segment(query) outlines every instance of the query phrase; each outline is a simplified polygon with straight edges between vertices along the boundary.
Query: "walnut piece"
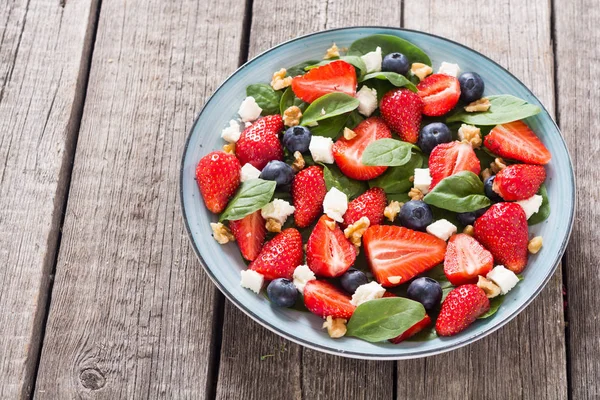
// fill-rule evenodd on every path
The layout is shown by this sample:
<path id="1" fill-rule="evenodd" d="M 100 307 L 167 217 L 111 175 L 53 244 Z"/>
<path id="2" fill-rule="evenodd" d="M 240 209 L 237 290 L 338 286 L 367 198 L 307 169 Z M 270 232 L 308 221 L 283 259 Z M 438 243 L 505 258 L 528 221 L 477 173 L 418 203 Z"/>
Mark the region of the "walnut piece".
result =
<path id="1" fill-rule="evenodd" d="M 492 172 L 490 168 L 485 168 L 481 173 L 482 180 L 484 181 L 490 177 L 492 176 Z"/>
<path id="2" fill-rule="evenodd" d="M 293 155 L 294 157 L 294 161 L 292 164 L 292 169 L 296 172 L 298 172 L 305 168 L 305 161 L 302 155 L 299 151 L 295 151 Z"/>
<path id="3" fill-rule="evenodd" d="M 468 235 L 470 236 L 473 236 L 474 234 L 474 227 L 472 225 L 468 225 L 464 228 L 463 233 Z"/>
<path id="4" fill-rule="evenodd" d="M 328 49 L 327 50 L 325 56 L 324 55 L 323 59 L 330 59 L 336 57 L 340 57 L 340 50 L 336 44 L 334 42 L 331 47 Z"/>
<path id="5" fill-rule="evenodd" d="M 466 112 L 481 112 L 488 111 L 491 106 L 489 99 L 485 98 L 481 98 L 471 103 L 464 107 L 464 108 Z"/>
<path id="6" fill-rule="evenodd" d="M 502 158 L 497 158 L 493 161 L 495 162 L 490 163 L 490 167 L 493 173 L 496 174 L 501 170 L 507 166 Z"/>
<path id="7" fill-rule="evenodd" d="M 283 117 L 283 121 L 285 125 L 290 127 L 297 126 L 300 122 L 302 115 L 301 109 L 297 106 L 291 106 L 285 110 L 284 113 Z"/>
<path id="8" fill-rule="evenodd" d="M 339 338 L 345 335 L 347 330 L 346 325 L 347 320 L 340 318 L 332 318 L 332 316 L 328 316 L 323 324 L 323 328 L 326 328 L 328 333 L 331 338 Z"/>
<path id="9" fill-rule="evenodd" d="M 475 126 L 466 124 L 462 124 L 458 131 L 458 136 L 460 141 L 470 144 L 474 149 L 481 147 L 482 143 L 482 139 L 481 132 L 480 128 Z"/>
<path id="10" fill-rule="evenodd" d="M 400 282 L 402 279 L 402 277 L 400 276 L 390 276 L 389 278 L 388 276 L 388 280 L 391 284 L 395 284 L 393 285 L 400 283 Z"/>
<path id="11" fill-rule="evenodd" d="M 235 154 L 235 143 L 226 143 L 223 147 L 223 151 L 228 154 Z"/>
<path id="12" fill-rule="evenodd" d="M 431 67 L 425 64 L 421 63 L 413 63 L 411 66 L 411 72 L 421 80 L 425 79 L 428 75 L 432 74 L 433 70 Z"/>
<path id="13" fill-rule="evenodd" d="M 231 241 L 235 241 L 235 239 L 228 227 L 219 222 L 220 223 L 210 223 L 211 228 L 213 232 L 213 236 L 216 241 L 220 244 L 225 244 Z"/>
<path id="14" fill-rule="evenodd" d="M 363 235 L 367 229 L 370 225 L 370 220 L 366 217 L 361 217 L 358 221 L 346 227 L 344 231 L 344 235 L 357 247 L 361 247 L 361 239 Z"/>
<path id="15" fill-rule="evenodd" d="M 268 218 L 265 225 L 267 231 L 276 233 L 281 232 L 282 224 L 277 220 L 273 218 Z"/>
<path id="16" fill-rule="evenodd" d="M 346 140 L 350 140 L 354 139 L 357 135 L 354 131 L 346 127 L 345 126 L 343 133 L 343 135 Z"/>
<path id="17" fill-rule="evenodd" d="M 270 84 L 274 90 L 279 90 L 287 87 L 291 85 L 293 77 L 285 77 L 286 73 L 287 72 L 285 68 L 281 68 L 281 69 L 273 74 L 272 80 Z"/>
<path id="18" fill-rule="evenodd" d="M 501 291 L 500 287 L 490 280 L 482 276 L 479 276 L 477 284 L 478 287 L 482 289 L 485 293 L 487 298 L 493 298 L 499 295 L 500 295 Z"/>
<path id="19" fill-rule="evenodd" d="M 408 195 L 411 199 L 412 200 L 422 200 L 424 197 L 423 193 L 418 189 L 416 188 L 411 188 L 411 189 L 408 194 Z"/>
<path id="20" fill-rule="evenodd" d="M 543 240 L 542 236 L 537 236 L 535 237 L 529 241 L 528 246 L 528 251 L 532 254 L 536 254 L 539 252 L 543 245 Z"/>
<path id="21" fill-rule="evenodd" d="M 384 216 L 391 222 L 393 222 L 398 214 L 399 214 L 400 210 L 403 205 L 404 204 L 394 200 L 392 200 L 384 210 Z"/>

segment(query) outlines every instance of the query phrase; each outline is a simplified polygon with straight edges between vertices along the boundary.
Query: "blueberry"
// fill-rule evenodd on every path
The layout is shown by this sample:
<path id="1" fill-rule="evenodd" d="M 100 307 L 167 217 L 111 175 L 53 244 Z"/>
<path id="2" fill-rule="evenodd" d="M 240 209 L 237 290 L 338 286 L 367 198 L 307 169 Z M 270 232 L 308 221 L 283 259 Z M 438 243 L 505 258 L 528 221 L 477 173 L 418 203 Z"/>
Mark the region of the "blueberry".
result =
<path id="1" fill-rule="evenodd" d="M 460 99 L 466 103 L 470 103 L 481 98 L 485 89 L 485 85 L 483 80 L 480 75 L 474 72 L 464 72 L 459 76 L 459 80 L 461 92 Z"/>
<path id="2" fill-rule="evenodd" d="M 420 277 L 411 282 L 407 290 L 407 296 L 413 300 L 421 303 L 427 311 L 431 310 L 441 303 L 442 293 L 442 289 L 439 283 L 434 279 L 427 277 Z"/>
<path id="3" fill-rule="evenodd" d="M 297 289 L 290 280 L 283 278 L 277 278 L 269 283 L 267 288 L 267 292 L 268 296 L 272 303 L 280 307 L 289 307 L 293 306 L 296 302 L 298 295 L 298 291 Z"/>
<path id="4" fill-rule="evenodd" d="M 427 226 L 433 222 L 433 216 L 430 207 L 425 202 L 418 200 L 413 200 L 404 204 L 401 209 L 399 215 L 399 220 L 402 226 L 415 230 L 421 231 L 425 231 Z"/>
<path id="5" fill-rule="evenodd" d="M 409 70 L 411 65 L 408 59 L 405 55 L 401 53 L 395 52 L 387 55 L 383 58 L 382 65 L 382 71 L 393 72 L 397 73 L 401 75 L 405 75 Z"/>
<path id="6" fill-rule="evenodd" d="M 308 151 L 312 135 L 309 129 L 303 126 L 295 126 L 287 129 L 283 136 L 283 144 L 292 154 L 296 151 L 303 153 Z"/>
<path id="7" fill-rule="evenodd" d="M 278 187 L 284 187 L 290 185 L 292 181 L 294 176 L 294 172 L 291 166 L 282 161 L 277 160 L 273 160 L 268 162 L 261 172 L 260 179 L 275 181 Z"/>
<path id="8" fill-rule="evenodd" d="M 472 212 L 468 212 L 458 213 L 457 216 L 457 220 L 463 225 L 473 225 L 476 219 L 483 215 L 487 209 L 488 208 L 483 208 Z"/>
<path id="9" fill-rule="evenodd" d="M 452 135 L 450 129 L 444 123 L 440 122 L 435 122 L 424 126 L 421 130 L 418 139 L 417 145 L 424 153 L 428 154 L 439 144 L 444 143 L 448 143 L 452 141 Z"/>
<path id="10" fill-rule="evenodd" d="M 365 273 L 354 268 L 350 268 L 347 272 L 342 275 L 340 279 L 340 283 L 344 290 L 351 294 L 354 294 L 357 288 L 362 285 L 368 283 L 368 279 Z"/>
<path id="11" fill-rule="evenodd" d="M 493 202 L 501 202 L 504 200 L 492 189 L 495 176 L 495 175 L 488 177 L 484 182 L 484 187 L 485 195 Z"/>

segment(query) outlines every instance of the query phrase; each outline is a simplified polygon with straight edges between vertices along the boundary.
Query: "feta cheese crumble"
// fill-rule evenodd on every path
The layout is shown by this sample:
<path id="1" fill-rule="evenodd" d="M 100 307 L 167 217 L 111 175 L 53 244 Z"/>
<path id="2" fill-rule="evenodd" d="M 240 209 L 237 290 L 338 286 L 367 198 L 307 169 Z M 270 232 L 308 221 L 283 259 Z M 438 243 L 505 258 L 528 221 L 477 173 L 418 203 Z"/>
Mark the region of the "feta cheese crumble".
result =
<path id="1" fill-rule="evenodd" d="M 253 96 L 249 96 L 244 99 L 239 108 L 238 113 L 240 116 L 242 121 L 246 123 L 254 121 L 259 118 L 262 111 L 261 107 L 257 103 Z"/>
<path id="2" fill-rule="evenodd" d="M 537 194 L 527 199 L 515 202 L 520 205 L 525 212 L 527 220 L 534 214 L 538 212 L 543 202 L 543 197 Z"/>
<path id="3" fill-rule="evenodd" d="M 261 171 L 259 170 L 251 164 L 250 163 L 246 163 L 241 169 L 241 175 L 240 179 L 242 183 L 243 182 L 254 179 L 258 179 L 261 173 Z"/>
<path id="4" fill-rule="evenodd" d="M 489 272 L 486 277 L 500 287 L 501 292 L 503 295 L 507 293 L 516 286 L 519 281 L 518 276 L 512 271 L 508 269 L 501 265 L 498 265 Z"/>
<path id="5" fill-rule="evenodd" d="M 316 277 L 312 270 L 306 265 L 300 265 L 294 270 L 293 275 L 293 283 L 300 293 L 303 293 L 304 288 L 307 283 L 312 280 L 316 280 Z"/>
<path id="6" fill-rule="evenodd" d="M 347 210 L 348 206 L 348 200 L 347 195 L 336 188 L 332 187 L 327 193 L 323 201 L 323 205 L 324 213 L 329 217 L 334 220 L 338 222 L 343 222 L 343 216 Z"/>
<path id="7" fill-rule="evenodd" d="M 377 91 L 366 86 L 363 86 L 357 93 L 357 98 L 359 101 L 358 112 L 364 116 L 368 117 L 374 112 L 378 105 L 377 100 Z"/>
<path id="8" fill-rule="evenodd" d="M 447 241 L 451 236 L 457 232 L 457 227 L 446 219 L 441 219 L 427 226 L 426 231 L 430 234 L 435 236 L 445 241 Z"/>
<path id="9" fill-rule="evenodd" d="M 229 126 L 228 126 L 222 130 L 221 137 L 226 141 L 230 143 L 235 143 L 239 140 L 241 133 L 240 125 L 237 121 L 233 119 L 229 121 Z"/>
<path id="10" fill-rule="evenodd" d="M 333 139 L 326 137 L 313 135 L 310 142 L 309 146 L 309 150 L 314 161 L 319 162 L 330 164 L 334 163 L 333 150 Z"/>
<path id="11" fill-rule="evenodd" d="M 439 68 L 437 73 L 449 75 L 457 78 L 459 76 L 460 72 L 460 68 L 458 64 L 450 63 L 446 62 L 442 62 Z"/>
<path id="12" fill-rule="evenodd" d="M 366 66 L 367 73 L 377 72 L 381 71 L 382 65 L 382 55 L 381 48 L 377 47 L 375 51 L 372 51 L 362 56 L 361 57 Z"/>
<path id="13" fill-rule="evenodd" d="M 357 307 L 361 304 L 370 300 L 382 298 L 386 290 L 378 283 L 374 281 L 364 284 L 358 287 L 353 295 L 350 303 Z"/>
<path id="14" fill-rule="evenodd" d="M 242 287 L 249 289 L 258 294 L 260 291 L 264 282 L 264 276 L 261 274 L 253 270 L 241 270 L 241 281 L 240 283 Z"/>
<path id="15" fill-rule="evenodd" d="M 266 220 L 273 219 L 283 225 L 288 217 L 294 213 L 295 207 L 288 202 L 284 200 L 279 199 L 276 199 L 262 207 L 261 212 L 262 217 Z"/>
<path id="16" fill-rule="evenodd" d="M 429 168 L 416 168 L 414 171 L 414 188 L 419 190 L 423 194 L 427 194 L 432 181 L 432 177 L 431 177 Z"/>

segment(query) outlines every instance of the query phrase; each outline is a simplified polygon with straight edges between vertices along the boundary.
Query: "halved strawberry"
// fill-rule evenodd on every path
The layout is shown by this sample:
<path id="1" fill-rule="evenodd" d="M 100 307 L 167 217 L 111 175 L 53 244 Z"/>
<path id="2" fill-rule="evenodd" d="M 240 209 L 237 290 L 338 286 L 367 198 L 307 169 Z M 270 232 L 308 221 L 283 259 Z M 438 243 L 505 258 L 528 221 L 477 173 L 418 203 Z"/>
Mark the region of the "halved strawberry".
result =
<path id="1" fill-rule="evenodd" d="M 388 287 L 397 286 L 430 269 L 443 261 L 446 249 L 446 242 L 430 234 L 415 231 L 402 227 L 386 225 L 376 225 L 368 228 L 362 238 L 366 257 L 375 279 L 383 286 Z"/>
<path id="2" fill-rule="evenodd" d="M 283 149 L 279 139 L 278 135 L 284 128 L 281 115 L 277 114 L 263 117 L 259 119 L 243 131 L 235 147 L 235 153 L 242 165 L 249 163 L 261 171 L 270 160 L 283 160 Z"/>
<path id="3" fill-rule="evenodd" d="M 429 166 L 432 182 L 430 186 L 430 190 L 434 188 L 442 179 L 462 171 L 470 171 L 478 175 L 480 172 L 480 162 L 475 153 L 471 145 L 455 141 L 456 142 L 445 143 L 437 145 L 430 154 L 429 162 Z"/>
<path id="4" fill-rule="evenodd" d="M 484 139 L 484 145 L 493 153 L 499 156 L 523 162 L 529 164 L 533 164 L 544 165 L 550 162 L 552 155 L 531 129 L 523 121 L 515 121 L 510 123 L 495 126 Z"/>
<path id="5" fill-rule="evenodd" d="M 322 214 L 323 209 L 322 204 L 327 191 L 322 168 L 315 166 L 311 166 L 300 171 L 293 179 L 291 191 L 295 209 L 294 216 L 294 220 L 297 226 L 301 228 L 309 226 L 318 216 Z"/>
<path id="6" fill-rule="evenodd" d="M 262 274 L 268 280 L 272 280 L 278 278 L 283 278 L 292 279 L 295 268 L 302 263 L 303 259 L 302 237 L 299 231 L 293 228 L 288 228 L 279 233 L 275 237 L 265 244 L 255 260 L 251 262 L 248 268 Z"/>
<path id="7" fill-rule="evenodd" d="M 230 221 L 229 226 L 235 238 L 243 257 L 249 261 L 253 261 L 259 254 L 264 242 L 267 232 L 264 219 L 261 215 L 261 211 L 257 209 L 257 211 L 239 220 L 234 221 Z"/>
<path id="8" fill-rule="evenodd" d="M 340 137 L 335 143 L 333 147 L 333 151 L 335 162 L 343 173 L 348 177 L 359 180 L 367 180 L 375 178 L 382 174 L 387 170 L 387 166 L 367 166 L 362 163 L 362 155 L 367 146 L 378 139 L 388 138 L 392 137 L 391 132 L 383 120 L 377 117 L 371 117 L 361 122 L 354 130 L 357 136 L 350 140 Z"/>
<path id="9" fill-rule="evenodd" d="M 493 205 L 480 217 L 474 222 L 474 231 L 475 237 L 493 256 L 496 264 L 501 264 L 512 271 L 517 274 L 522 272 L 527 263 L 528 255 L 528 228 L 526 216 L 522 207 L 515 203 L 502 202 Z"/>
<path id="10" fill-rule="evenodd" d="M 543 166 L 538 165 L 514 164 L 506 167 L 496 174 L 494 179 L 492 188 L 494 192 L 498 193 L 504 200 L 511 201 L 525 200 L 536 194 L 546 177 L 546 172 Z"/>
<path id="11" fill-rule="evenodd" d="M 341 92 L 352 96 L 356 93 L 357 81 L 355 68 L 350 64 L 344 61 L 338 60 L 313 69 L 303 75 L 294 77 L 292 81 L 292 89 L 295 95 L 302 100 L 309 103 L 326 94 L 334 92 Z"/>
<path id="12" fill-rule="evenodd" d="M 235 193 L 240 183 L 241 165 L 237 158 L 233 155 L 220 151 L 216 151 L 208 154 L 201 159 L 198 164 L 196 170 L 196 180 L 200 191 L 206 206 L 212 213 L 219 213 L 223 212 L 227 205 L 229 200 Z"/>
<path id="13" fill-rule="evenodd" d="M 313 313 L 324 318 L 328 316 L 335 318 L 340 318 L 349 319 L 352 315 L 356 307 L 350 303 L 351 297 L 346 294 L 328 282 L 319 280 L 311 280 L 305 284 L 303 295 L 306 307 Z"/>
<path id="14" fill-rule="evenodd" d="M 418 94 L 424 101 L 423 114 L 429 116 L 440 116 L 445 114 L 454 108 L 458 102 L 461 93 L 459 81 L 455 77 L 444 74 L 432 74 L 426 78 L 417 85 Z"/>
<path id="15" fill-rule="evenodd" d="M 493 266 L 493 258 L 491 253 L 487 250 L 472 237 L 463 233 L 451 236 L 448 243 L 444 263 L 444 272 L 449 281 L 456 286 L 468 283 L 476 283 L 479 275 L 486 276 L 488 272 L 492 270 Z"/>
<path id="16" fill-rule="evenodd" d="M 375 187 L 368 190 L 364 193 L 348 203 L 348 208 L 344 216 L 344 220 L 342 224 L 344 228 L 354 223 L 363 217 L 367 217 L 370 221 L 370 225 L 378 225 L 382 223 L 384 218 L 384 212 L 387 205 L 387 198 L 384 190 L 378 187 Z"/>
<path id="17" fill-rule="evenodd" d="M 427 327 L 432 323 L 431 318 L 426 314 L 424 318 L 420 321 L 415 324 L 407 330 L 400 335 L 394 338 L 388 340 L 392 343 L 397 344 L 413 336 Z"/>
<path id="18" fill-rule="evenodd" d="M 487 312 L 490 308 L 490 303 L 484 291 L 476 285 L 472 284 L 468 284 L 457 287 L 448 294 L 441 307 L 440 313 L 436 322 L 436 330 L 439 336 L 452 336 L 464 330 L 480 316 Z"/>
<path id="19" fill-rule="evenodd" d="M 407 89 L 395 89 L 386 93 L 383 97 L 380 103 L 380 109 L 381 115 L 388 126 L 396 132 L 403 141 L 413 143 L 417 142 L 421 123 L 424 104 L 419 95 Z"/>
<path id="20" fill-rule="evenodd" d="M 318 221 L 307 242 L 306 254 L 307 264 L 312 271 L 318 276 L 327 277 L 336 277 L 340 276 L 346 272 L 354 262 L 356 258 L 356 248 L 345 236 L 343 232 L 334 220 L 324 214 Z"/>

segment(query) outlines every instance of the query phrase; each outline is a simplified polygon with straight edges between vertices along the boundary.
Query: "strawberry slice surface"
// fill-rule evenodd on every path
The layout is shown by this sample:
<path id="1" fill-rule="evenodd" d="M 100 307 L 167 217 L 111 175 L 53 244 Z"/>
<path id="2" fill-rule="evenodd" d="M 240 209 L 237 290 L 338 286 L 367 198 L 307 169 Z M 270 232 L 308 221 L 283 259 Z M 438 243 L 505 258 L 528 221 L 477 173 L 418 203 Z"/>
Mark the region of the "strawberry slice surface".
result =
<path id="1" fill-rule="evenodd" d="M 264 219 L 261 215 L 261 211 L 257 209 L 257 211 L 239 220 L 230 221 L 229 226 L 235 238 L 242 255 L 246 260 L 251 261 L 255 260 L 261 251 L 267 232 Z"/>
<path id="2" fill-rule="evenodd" d="M 397 344 L 413 336 L 421 331 L 430 325 L 432 321 L 430 317 L 426 314 L 424 318 L 420 321 L 415 324 L 407 330 L 400 335 L 394 338 L 388 340 L 392 343 Z"/>
<path id="3" fill-rule="evenodd" d="M 452 76 L 444 74 L 432 74 L 426 78 L 417 85 L 418 94 L 424 101 L 423 114 L 429 116 L 440 116 L 446 114 L 455 107 L 459 100 L 461 92 L 458 79 Z"/>
<path id="4" fill-rule="evenodd" d="M 546 176 L 546 172 L 544 167 L 540 165 L 514 164 L 506 167 L 499 171 L 494 179 L 492 190 L 497 193 L 505 200 L 510 201 L 515 201 L 527 199 L 531 197 L 537 193 L 541 185 L 545 180 Z"/>
<path id="5" fill-rule="evenodd" d="M 495 126 L 485 138 L 484 143 L 485 147 L 498 156 L 515 160 L 530 164 L 544 165 L 550 162 L 551 158 L 551 154 L 545 146 L 532 130 L 522 121 L 515 121 L 510 123 Z"/>
<path id="6" fill-rule="evenodd" d="M 291 192 L 295 209 L 294 218 L 296 225 L 301 228 L 309 226 L 318 216 L 322 214 L 323 209 L 322 204 L 327 191 L 322 169 L 316 166 L 312 166 L 302 170 L 296 174 L 292 182 Z"/>
<path id="7" fill-rule="evenodd" d="M 437 145 L 431 152 L 429 160 L 429 166 L 432 182 L 430 186 L 430 190 L 434 188 L 442 179 L 462 171 L 470 171 L 478 175 L 481 171 L 480 162 L 475 153 L 471 145 L 455 141 L 456 142 L 445 143 Z"/>
<path id="8" fill-rule="evenodd" d="M 388 126 L 397 133 L 402 140 L 413 144 L 417 142 L 422 118 L 422 113 L 424 105 L 423 101 L 419 95 L 407 89 L 400 88 L 389 91 L 383 97 L 380 103 L 380 109 L 381 115 Z"/>
<path id="9" fill-rule="evenodd" d="M 302 263 L 303 259 L 302 237 L 299 231 L 293 228 L 288 228 L 279 233 L 275 237 L 265 244 L 255 260 L 251 262 L 248 268 L 262 274 L 266 280 L 272 280 L 278 278 L 292 279 L 295 268 Z"/>
<path id="10" fill-rule="evenodd" d="M 220 213 L 224 211 L 230 199 L 235 193 L 240 183 L 241 169 L 241 164 L 235 156 L 221 151 L 216 151 L 208 154 L 200 160 L 195 171 L 197 184 L 206 206 L 212 213 Z"/>
<path id="11" fill-rule="evenodd" d="M 483 290 L 474 284 L 468 284 L 457 287 L 450 292 L 442 304 L 441 309 L 436 322 L 436 330 L 439 336 L 452 336 L 464 330 L 476 320 L 480 316 L 487 312 L 490 308 L 490 303 Z"/>
<path id="12" fill-rule="evenodd" d="M 307 242 L 306 254 L 307 264 L 312 271 L 318 276 L 325 277 L 338 277 L 345 273 L 355 261 L 357 255 L 355 246 L 346 238 L 343 232 L 334 220 L 324 214 L 319 220 L 313 230 Z"/>
<path id="13" fill-rule="evenodd" d="M 370 221 L 370 225 L 378 225 L 382 223 L 384 219 L 384 212 L 387 205 L 387 198 L 384 190 L 378 187 L 373 187 L 353 200 L 348 204 L 348 208 L 344 216 L 344 220 L 342 224 L 344 228 L 354 223 L 363 217 L 367 217 Z"/>
<path id="14" fill-rule="evenodd" d="M 312 102 L 318 98 L 330 93 L 339 92 L 354 96 L 356 92 L 357 80 L 355 68 L 350 64 L 344 61 L 338 60 L 316 68 L 312 69 L 303 75 L 300 75 L 293 78 L 291 87 L 296 97 L 308 103 Z"/>
<path id="15" fill-rule="evenodd" d="M 471 236 L 461 233 L 452 236 L 448 242 L 444 264 L 444 272 L 449 281 L 456 286 L 468 283 L 476 283 L 479 275 L 485 276 L 493 269 L 493 255 Z"/>
<path id="16" fill-rule="evenodd" d="M 283 160 L 283 148 L 279 140 L 278 134 L 284 129 L 283 121 L 281 115 L 277 114 L 263 117 L 257 120 L 243 131 L 235 147 L 235 153 L 242 165 L 249 163 L 261 171 L 269 161 L 276 160 Z"/>
<path id="17" fill-rule="evenodd" d="M 350 301 L 352 298 L 330 283 L 322 280 L 312 280 L 306 283 L 303 294 L 306 307 L 313 313 L 324 318 L 331 316 L 334 318 L 343 318 L 348 320 L 352 315 L 356 307 Z"/>

